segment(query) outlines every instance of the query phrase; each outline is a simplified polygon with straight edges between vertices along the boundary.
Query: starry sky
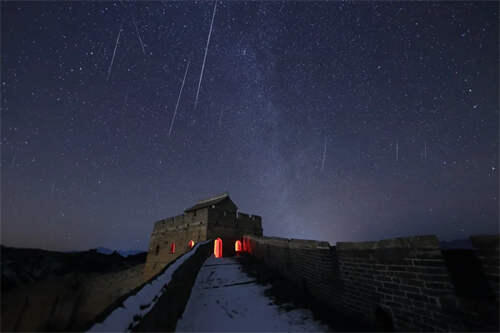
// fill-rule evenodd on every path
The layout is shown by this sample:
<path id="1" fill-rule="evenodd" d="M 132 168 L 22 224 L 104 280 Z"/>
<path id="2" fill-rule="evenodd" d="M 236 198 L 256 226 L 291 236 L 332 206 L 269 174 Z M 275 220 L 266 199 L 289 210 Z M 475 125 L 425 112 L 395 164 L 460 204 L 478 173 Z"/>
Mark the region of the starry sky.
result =
<path id="1" fill-rule="evenodd" d="M 79 250 L 102 246 L 119 249 L 146 249 L 155 220 L 178 214 L 198 200 L 227 191 L 242 211 L 262 216 L 265 235 L 336 241 L 362 241 L 421 234 L 436 234 L 441 240 L 462 239 L 472 234 L 498 232 L 499 67 L 498 2 L 271 2 L 208 1 L 188 2 L 101 1 L 93 2 L 11 2 L 2 2 L 1 53 L 1 205 L 2 245 L 60 250 Z"/>

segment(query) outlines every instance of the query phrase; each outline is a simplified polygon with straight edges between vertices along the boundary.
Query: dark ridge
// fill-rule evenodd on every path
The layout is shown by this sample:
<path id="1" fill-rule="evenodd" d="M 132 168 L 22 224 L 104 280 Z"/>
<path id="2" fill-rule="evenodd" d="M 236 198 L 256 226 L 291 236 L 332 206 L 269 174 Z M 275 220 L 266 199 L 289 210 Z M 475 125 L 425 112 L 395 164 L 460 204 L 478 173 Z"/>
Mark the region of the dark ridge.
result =
<path id="1" fill-rule="evenodd" d="M 472 242 L 468 239 L 459 239 L 461 240 L 441 241 L 439 243 L 441 249 L 473 249 Z"/>
<path id="2" fill-rule="evenodd" d="M 29 249 L 0 246 L 2 292 L 7 292 L 13 289 L 56 276 L 60 276 L 72 273 L 110 273 L 126 269 L 145 262 L 147 253 L 146 252 L 134 255 L 123 257 L 115 252 L 108 255 L 99 253 L 95 250 L 91 250 L 79 252 L 61 252 L 38 249 Z"/>

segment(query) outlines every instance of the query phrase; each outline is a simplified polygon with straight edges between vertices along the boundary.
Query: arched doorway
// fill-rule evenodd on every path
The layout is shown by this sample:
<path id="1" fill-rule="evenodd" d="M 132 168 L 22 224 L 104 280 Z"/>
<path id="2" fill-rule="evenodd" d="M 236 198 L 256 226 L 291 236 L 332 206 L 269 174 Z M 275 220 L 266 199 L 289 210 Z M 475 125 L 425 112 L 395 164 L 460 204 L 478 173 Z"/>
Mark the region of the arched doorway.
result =
<path id="1" fill-rule="evenodd" d="M 188 243 L 188 246 L 191 250 L 193 248 L 195 244 L 194 240 L 190 240 Z"/>
<path id="2" fill-rule="evenodd" d="M 250 240 L 245 238 L 243 238 L 243 251 L 248 253 L 252 253 L 251 252 Z"/>
<path id="3" fill-rule="evenodd" d="M 242 250 L 242 244 L 240 240 L 236 240 L 235 245 L 235 251 L 237 254 L 241 252 Z"/>
<path id="4" fill-rule="evenodd" d="M 214 255 L 217 259 L 218 258 L 222 257 L 222 240 L 219 238 L 217 238 L 214 243 Z"/>

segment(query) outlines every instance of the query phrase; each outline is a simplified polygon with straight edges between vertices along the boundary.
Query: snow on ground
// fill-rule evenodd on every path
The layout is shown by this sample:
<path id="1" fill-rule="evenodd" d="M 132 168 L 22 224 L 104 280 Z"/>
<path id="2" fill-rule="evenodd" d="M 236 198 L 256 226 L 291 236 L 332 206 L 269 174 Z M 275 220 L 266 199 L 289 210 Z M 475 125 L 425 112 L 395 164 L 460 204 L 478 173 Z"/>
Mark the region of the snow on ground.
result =
<path id="1" fill-rule="evenodd" d="M 296 309 L 288 311 L 273 303 L 269 297 L 265 296 L 264 292 L 268 287 L 257 284 L 254 279 L 242 271 L 242 267 L 237 258 L 218 258 L 209 257 L 201 268 L 194 285 L 184 313 L 177 323 L 176 332 L 199 331 L 216 331 L 281 331 L 292 331 L 325 332 L 330 331 L 328 327 L 313 319 L 312 313 L 305 309 Z"/>
<path id="2" fill-rule="evenodd" d="M 96 323 L 88 332 L 104 331 L 109 332 L 127 331 L 130 325 L 134 326 L 137 320 L 145 316 L 154 306 L 164 291 L 163 287 L 167 285 L 171 280 L 173 274 L 179 266 L 194 254 L 199 246 L 211 241 L 210 240 L 195 245 L 193 249 L 180 257 L 165 270 L 164 272 L 149 283 L 143 286 L 136 294 L 129 297 L 123 302 L 123 306 L 117 308 L 101 323 Z"/>

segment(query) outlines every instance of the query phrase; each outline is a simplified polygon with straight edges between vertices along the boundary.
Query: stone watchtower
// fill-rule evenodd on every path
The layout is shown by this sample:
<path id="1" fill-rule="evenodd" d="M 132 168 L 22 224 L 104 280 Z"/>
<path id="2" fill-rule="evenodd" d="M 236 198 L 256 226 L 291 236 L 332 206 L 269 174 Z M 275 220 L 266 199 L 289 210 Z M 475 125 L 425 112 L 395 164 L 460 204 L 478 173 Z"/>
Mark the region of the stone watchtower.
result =
<path id="1" fill-rule="evenodd" d="M 260 216 L 240 213 L 236 205 L 230 198 L 228 192 L 220 195 L 199 201 L 193 206 L 185 210 L 182 215 L 167 218 L 156 222 L 151 236 L 144 274 L 146 281 L 156 274 L 169 263 L 192 248 L 198 242 L 213 239 L 220 239 L 222 243 L 222 256 L 233 256 L 235 252 L 235 242 L 242 239 L 243 234 L 262 236 L 262 225 Z"/>

